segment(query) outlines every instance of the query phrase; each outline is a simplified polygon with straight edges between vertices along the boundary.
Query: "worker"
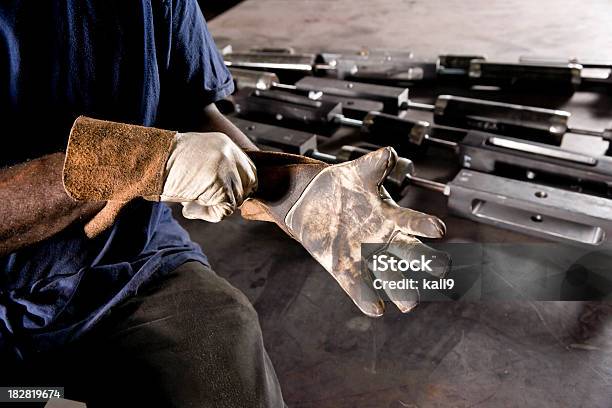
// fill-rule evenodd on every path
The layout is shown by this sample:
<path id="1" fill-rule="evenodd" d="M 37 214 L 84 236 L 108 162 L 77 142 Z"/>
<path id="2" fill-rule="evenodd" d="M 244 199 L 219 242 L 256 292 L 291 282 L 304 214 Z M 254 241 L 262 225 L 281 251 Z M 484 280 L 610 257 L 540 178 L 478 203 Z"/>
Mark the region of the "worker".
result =
<path id="1" fill-rule="evenodd" d="M 217 223 L 240 208 L 244 218 L 274 222 L 299 243 L 326 269 L 365 315 L 381 316 L 385 307 L 368 274 L 361 271 L 360 243 L 374 241 L 414 257 L 422 249 L 416 236 L 439 239 L 446 231 L 438 218 L 398 206 L 383 190 L 382 182 L 394 167 L 398 156 L 392 148 L 382 148 L 350 163 L 334 166 L 300 156 L 261 152 L 217 110 L 214 103 L 233 92 L 233 81 L 214 45 L 196 0 L 160 0 L 149 2 L 74 0 L 35 2 L 16 0 L 0 4 L 0 120 L 5 147 L 1 150 L 0 191 L 0 261 L 3 269 L 0 278 L 0 386 L 62 386 L 69 399 L 86 402 L 89 407 L 132 406 L 197 407 L 283 407 L 284 403 L 275 371 L 264 347 L 257 315 L 245 296 L 212 271 L 205 255 L 173 218 L 166 202 L 181 203 L 184 217 Z M 389 299 L 405 314 L 415 308 L 418 298 L 394 296 Z"/>
<path id="2" fill-rule="evenodd" d="M 0 367 L 0 386 L 62 386 L 67 398 L 85 402 L 90 407 L 128 406 L 201 407 L 284 407 L 278 380 L 264 346 L 256 312 L 242 293 L 213 272 L 205 255 L 173 218 L 165 201 L 181 201 L 185 217 L 215 222 L 232 213 L 258 184 L 254 166 L 242 150 L 256 147 L 217 110 L 214 103 L 232 93 L 234 83 L 215 46 L 196 0 L 168 0 L 134 1 L 54 0 L 42 2 L 18 0 L 0 3 L 0 120 L 4 145 L 0 151 L 0 217 Z M 80 115 L 130 124 L 175 129 L 168 139 L 168 163 L 162 175 L 163 196 L 159 202 L 136 199 L 123 206 L 111 226 L 89 237 L 85 225 L 109 203 L 92 201 L 75 201 L 63 188 L 64 153 L 73 122 Z"/>

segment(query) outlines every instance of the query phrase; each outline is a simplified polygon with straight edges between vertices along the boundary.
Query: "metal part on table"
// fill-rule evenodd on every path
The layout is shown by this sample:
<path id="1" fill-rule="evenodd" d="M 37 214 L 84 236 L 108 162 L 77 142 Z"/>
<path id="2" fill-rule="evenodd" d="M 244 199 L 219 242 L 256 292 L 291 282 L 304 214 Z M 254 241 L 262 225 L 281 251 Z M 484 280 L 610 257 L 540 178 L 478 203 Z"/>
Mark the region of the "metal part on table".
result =
<path id="1" fill-rule="evenodd" d="M 324 72 L 332 75 L 340 79 L 351 78 L 371 81 L 394 82 L 408 82 L 430 80 L 434 80 L 441 76 L 458 76 L 467 77 L 470 62 L 476 58 L 484 58 L 477 55 L 442 55 L 433 61 L 419 60 L 412 58 L 412 54 L 408 52 L 392 52 L 372 50 L 362 53 L 358 51 L 346 53 L 337 53 L 333 52 L 320 54 L 296 53 L 291 49 L 275 49 L 257 48 L 248 52 L 241 52 L 227 53 L 223 55 L 226 65 L 231 67 L 278 71 L 286 71 L 306 73 Z"/>
<path id="2" fill-rule="evenodd" d="M 563 137 L 568 128 L 569 112 L 491 101 L 447 95 L 441 95 L 436 99 L 434 111 L 434 122 L 443 125 L 471 129 L 475 129 L 549 143 L 560 145 Z"/>
<path id="3" fill-rule="evenodd" d="M 472 60 L 470 64 L 469 73 L 470 80 L 475 84 L 480 85 L 491 85 L 504 88 L 507 87 L 519 87 L 525 89 L 531 88 L 536 89 L 546 88 L 550 91 L 566 93 L 575 91 L 581 82 L 581 76 L 582 66 L 574 63 L 545 65 L 539 64 L 489 62 L 485 60 Z"/>
<path id="4" fill-rule="evenodd" d="M 467 76 L 469 72 L 472 60 L 486 60 L 486 57 L 482 55 L 468 55 L 446 54 L 438 56 L 437 67 L 437 74 L 445 76 L 454 75 Z"/>
<path id="5" fill-rule="evenodd" d="M 431 126 L 429 122 L 404 118 L 378 112 L 370 112 L 363 120 L 362 131 L 367 141 L 379 145 L 387 145 L 395 147 L 402 153 L 406 153 L 407 150 L 412 150 L 420 146 L 424 146 L 429 137 Z"/>
<path id="6" fill-rule="evenodd" d="M 343 125 L 360 128 L 365 139 L 374 144 L 394 146 L 402 154 L 411 154 L 419 152 L 431 143 L 440 144 L 455 149 L 457 143 L 429 136 L 430 125 L 428 122 L 395 116 L 375 111 L 369 112 L 363 120 L 349 118 L 343 114 L 341 103 L 335 108 L 331 102 L 318 101 L 283 91 L 260 91 L 256 90 L 244 98 L 236 98 L 236 111 L 242 116 L 259 116 L 280 121 L 291 122 L 297 122 L 303 125 L 313 124 L 326 125 Z M 316 103 L 326 103 L 320 106 Z"/>
<path id="7" fill-rule="evenodd" d="M 519 63 L 548 65 L 553 64 L 566 64 L 570 63 L 579 64 L 586 68 L 605 68 L 612 69 L 612 60 L 598 60 L 580 59 L 576 57 L 561 57 L 549 56 L 527 55 L 519 56 Z"/>
<path id="8" fill-rule="evenodd" d="M 413 60 L 410 53 L 402 54 L 387 54 L 383 52 L 374 52 L 368 55 L 348 54 L 320 54 L 318 59 L 328 65 L 336 68 L 335 75 L 339 79 L 356 78 L 371 80 L 396 81 L 410 81 L 427 79 L 431 79 L 435 74 L 435 66 L 430 63 L 426 64 Z"/>
<path id="9" fill-rule="evenodd" d="M 255 144 L 269 147 L 281 150 L 288 153 L 304 155 L 309 152 L 317 150 L 317 135 L 312 133 L 299 131 L 251 121 L 239 118 L 231 115 L 228 119 L 243 132 Z"/>
<path id="10" fill-rule="evenodd" d="M 612 200 L 608 199 L 496 176 L 463 169 L 447 186 L 448 206 L 450 212 L 475 221 L 500 227 L 543 238 L 595 247 L 611 247 L 612 227 Z"/>
<path id="11" fill-rule="evenodd" d="M 412 53 L 408 51 L 376 50 L 365 50 L 349 50 L 327 51 L 318 54 L 317 60 L 328 65 L 337 67 L 337 77 L 342 78 L 348 75 L 354 74 L 361 69 L 365 71 L 381 67 L 390 68 L 388 67 L 402 66 L 408 61 L 412 61 Z"/>
<path id="12" fill-rule="evenodd" d="M 290 72 L 304 74 L 311 74 L 319 72 L 331 73 L 340 78 L 351 75 L 357 71 L 355 63 L 350 61 L 341 63 L 335 61 L 331 64 L 316 63 L 317 57 L 315 54 L 296 54 L 283 52 L 279 53 L 265 52 L 249 52 L 247 53 L 231 53 L 223 55 L 225 65 L 231 67 L 261 70 L 268 70 L 282 72 Z"/>
<path id="13" fill-rule="evenodd" d="M 539 56 L 522 56 L 518 59 L 521 63 L 544 64 L 564 64 L 569 63 L 580 64 L 583 68 L 581 74 L 582 81 L 588 84 L 612 85 L 612 60 L 597 60 L 579 59 L 574 57 L 566 58 Z"/>
<path id="14" fill-rule="evenodd" d="M 372 59 L 368 58 L 337 57 L 324 62 L 314 54 L 294 54 L 282 52 L 278 53 L 266 52 L 248 52 L 246 53 L 230 53 L 223 55 L 225 64 L 231 67 L 278 71 L 279 72 L 288 71 L 308 74 L 318 72 L 325 72 L 341 79 L 351 77 L 405 80 L 421 80 L 425 78 L 435 77 L 435 64 L 413 63 L 405 64 L 394 61 L 390 62 L 385 58 L 377 57 Z"/>
<path id="15" fill-rule="evenodd" d="M 360 157 L 364 154 L 358 150 L 360 149 L 352 146 L 343 146 L 339 152 L 334 155 L 326 153 L 321 152 L 317 150 L 308 151 L 305 155 L 312 158 L 317 159 L 330 164 L 338 164 L 353 160 Z"/>
<path id="16" fill-rule="evenodd" d="M 231 53 L 233 50 L 232 44 L 230 39 L 225 37 L 214 37 L 214 41 L 220 54 L 223 55 Z"/>
<path id="17" fill-rule="evenodd" d="M 251 88 L 262 90 L 278 89 L 283 90 L 294 90 L 297 92 L 305 92 L 312 99 L 319 99 L 343 104 L 343 114 L 348 117 L 353 118 L 360 119 L 371 111 L 384 111 L 384 103 L 376 100 L 361 97 L 359 93 L 355 92 L 348 92 L 344 90 L 352 87 L 353 83 L 339 80 L 330 80 L 335 82 L 332 87 L 328 84 L 325 89 L 320 89 L 321 82 L 309 82 L 304 80 L 298 81 L 297 85 L 282 84 L 276 74 L 269 72 L 235 68 L 229 68 L 238 89 Z M 377 92 L 372 95 L 382 99 L 387 96 L 393 88 L 374 85 L 369 85 L 370 92 Z M 307 77 L 304 79 L 318 79 L 320 78 Z M 400 91 L 404 91 L 401 87 L 397 93 L 401 95 Z"/>
<path id="18" fill-rule="evenodd" d="M 312 99 L 318 100 L 318 99 L 330 102 L 338 103 L 342 103 L 342 113 L 343 117 L 361 120 L 371 111 L 382 111 L 384 107 L 383 103 L 378 101 L 345 97 L 321 93 L 310 92 L 308 96 Z"/>
<path id="19" fill-rule="evenodd" d="M 607 62 L 596 62 L 584 61 L 584 66 L 575 59 L 522 58 L 521 62 L 513 63 L 491 62 L 480 55 L 441 55 L 432 61 L 415 59 L 410 52 L 391 52 L 372 50 L 345 52 L 324 52 L 320 54 L 296 53 L 292 48 L 256 48 L 247 53 L 225 52 L 224 57 L 226 65 L 234 67 L 277 71 L 281 72 L 286 71 L 306 73 L 324 72 L 340 79 L 351 79 L 392 84 L 400 84 L 432 80 L 458 80 L 476 86 L 493 86 L 502 88 L 545 89 L 550 92 L 561 93 L 572 93 L 582 84 L 612 85 L 612 66 Z"/>
<path id="20" fill-rule="evenodd" d="M 326 63 L 331 63 L 339 59 L 343 59 L 359 61 L 376 61 L 376 63 L 386 62 L 387 63 L 392 63 L 398 61 L 409 60 L 413 58 L 413 54 L 409 51 L 399 50 L 375 49 L 364 48 L 357 50 L 326 50 L 320 53 L 319 56 L 320 60 Z"/>
<path id="21" fill-rule="evenodd" d="M 237 103 L 237 111 L 243 115 L 261 115 L 281 121 L 298 122 L 302 124 L 317 123 L 324 125 L 338 124 L 360 128 L 366 140 L 379 145 L 391 145 L 398 149 L 402 154 L 412 153 L 425 147 L 425 140 L 435 142 L 439 140 L 429 136 L 429 123 L 424 121 L 418 121 L 374 111 L 367 114 L 363 121 L 349 118 L 342 114 L 342 106 L 335 108 L 329 102 L 322 106 L 317 105 L 316 102 L 321 102 L 281 91 L 254 91 L 253 93 Z"/>
<path id="22" fill-rule="evenodd" d="M 362 133 L 368 142 L 381 146 L 389 145 L 395 148 L 402 154 L 411 155 L 417 153 L 422 153 L 431 143 L 457 152 L 458 143 L 456 142 L 431 136 L 430 132 L 433 128 L 429 122 L 420 120 L 415 120 L 405 117 L 400 117 L 379 112 L 370 112 L 364 119 L 362 125 Z"/>
<path id="23" fill-rule="evenodd" d="M 525 142 L 518 140 L 514 140 L 502 137 L 494 136 L 488 139 L 488 143 L 494 146 L 501 147 L 523 152 L 533 153 L 542 157 L 546 157 L 563 160 L 576 163 L 590 165 L 595 165 L 598 161 L 593 157 L 561 149 L 555 149 L 545 145 L 534 144 Z"/>
<path id="24" fill-rule="evenodd" d="M 612 129 L 596 130 L 573 128 L 568 127 L 568 123 L 571 113 L 564 111 L 478 99 L 447 95 L 438 95 L 434 105 L 420 103 L 408 102 L 408 108 L 412 109 L 432 111 L 434 115 L 434 122 L 440 125 L 460 128 L 481 130 L 549 144 L 560 145 L 566 132 L 598 137 L 608 140 L 612 140 Z"/>
<path id="25" fill-rule="evenodd" d="M 342 163 L 357 158 L 370 151 L 350 146 L 343 146 L 336 156 L 318 151 L 317 146 L 317 135 L 311 133 L 298 131 L 281 127 L 246 120 L 230 115 L 229 120 L 236 126 L 254 143 L 263 148 L 268 148 L 277 149 L 287 153 L 297 154 L 311 157 L 332 164 Z"/>
<path id="26" fill-rule="evenodd" d="M 305 77 L 294 84 L 298 90 L 318 90 L 326 94 L 379 101 L 384 104 L 384 112 L 389 113 L 396 114 L 408 104 L 408 88 L 395 87 L 364 83 L 327 78 L 315 77 Z"/>
<path id="27" fill-rule="evenodd" d="M 230 71 L 238 89 L 247 88 L 252 88 L 262 90 L 268 90 L 280 83 L 280 81 L 277 75 L 271 72 L 260 71 L 238 68 L 230 67 Z"/>
<path id="28" fill-rule="evenodd" d="M 373 52 L 365 56 L 356 57 L 348 53 L 320 53 L 320 58 L 328 64 L 340 66 L 356 66 L 356 72 L 350 77 L 371 80 L 406 82 L 429 80 L 433 80 L 441 76 L 463 76 L 467 77 L 470 63 L 474 59 L 485 59 L 483 55 L 441 55 L 434 60 L 426 60 L 416 59 L 410 54 Z M 349 72 L 345 69 L 340 69 L 339 72 Z"/>
<path id="29" fill-rule="evenodd" d="M 463 167 L 489 173 L 493 173 L 502 166 L 509 166 L 522 170 L 527 178 L 537 180 L 540 175 L 548 175 L 570 179 L 575 183 L 589 182 L 602 184 L 608 189 L 612 189 L 612 158 L 605 156 L 595 157 L 562 149 L 558 147 L 506 137 L 501 137 L 488 133 L 476 131 L 469 131 L 459 144 L 460 160 Z"/>
<path id="30" fill-rule="evenodd" d="M 370 81 L 379 81 L 383 83 L 394 84 L 399 84 L 407 82 L 413 82 L 430 81 L 437 78 L 437 62 L 409 61 L 405 63 L 385 64 L 366 63 L 358 61 L 348 60 L 337 60 L 338 73 L 348 73 L 340 78 Z M 350 74 L 349 67 L 354 67 L 354 72 Z"/>
<path id="31" fill-rule="evenodd" d="M 245 97 L 235 97 L 235 109 L 242 116 L 259 116 L 269 118 L 278 121 L 291 121 L 306 125 L 315 124 L 334 124 L 337 117 L 342 117 L 342 104 L 319 100 L 314 100 L 305 96 L 296 95 L 288 92 L 278 91 L 273 90 L 267 91 L 253 90 L 250 94 Z"/>
<path id="32" fill-rule="evenodd" d="M 253 47 L 249 49 L 249 52 L 254 53 L 262 53 L 283 54 L 296 54 L 296 50 L 292 47 Z"/>
<path id="33" fill-rule="evenodd" d="M 230 67 L 258 69 L 264 69 L 286 71 L 295 71 L 307 73 L 313 72 L 315 68 L 315 62 L 316 56 L 313 54 L 298 54 L 276 53 L 268 53 L 264 52 L 256 53 L 230 53 L 223 56 L 226 65 Z"/>
<path id="34" fill-rule="evenodd" d="M 435 105 L 422 104 L 410 102 L 408 98 L 408 88 L 392 87 L 340 80 L 328 78 L 306 77 L 300 80 L 294 85 L 281 84 L 273 73 L 231 68 L 235 79 L 240 87 L 252 87 L 262 90 L 274 88 L 285 89 L 296 89 L 306 91 L 323 91 L 325 95 L 332 95 L 379 100 L 385 104 L 385 112 L 397 113 L 398 109 L 405 107 L 434 111 L 434 123 L 446 126 L 482 130 L 552 144 L 560 145 L 564 134 L 568 131 L 583 135 L 598 136 L 612 141 L 612 129 L 606 129 L 602 131 L 568 128 L 570 112 L 448 95 L 440 95 L 436 100 Z M 324 99 L 346 102 L 345 107 L 350 113 L 345 116 L 355 118 L 364 112 L 364 107 L 354 106 L 356 102 L 343 101 L 337 98 L 322 97 Z M 461 56 L 442 56 L 441 61 L 450 66 L 467 66 L 469 57 Z M 377 110 L 373 107 L 369 110 Z"/>
<path id="35" fill-rule="evenodd" d="M 389 178 L 390 182 L 400 188 L 408 183 L 449 195 L 448 206 L 452 213 L 479 222 L 549 239 L 593 246 L 609 246 L 612 232 L 612 200 L 469 170 L 462 170 L 448 185 L 414 176 L 414 168 L 409 160 L 401 159 L 398 166 Z M 587 171 L 586 166 L 597 170 L 598 160 L 583 155 L 575 154 L 545 145 L 529 144 L 517 139 L 503 138 L 480 132 L 474 131 L 468 133 L 461 150 L 465 161 L 468 156 L 471 167 L 491 171 L 496 167 L 495 160 L 509 160 L 513 165 L 522 164 L 529 168 L 536 167 L 550 171 L 563 171 L 576 177 L 588 177 L 599 181 L 610 182 L 610 177 Z M 335 156 L 318 152 L 315 135 L 247 121 L 236 118 L 230 119 L 256 143 L 277 147 L 285 151 L 305 155 L 332 163 L 355 159 L 369 150 L 350 146 L 342 148 L 340 154 Z M 508 147 L 514 147 L 512 154 L 507 154 Z M 611 161 L 605 160 L 604 165 L 609 166 Z M 535 153 L 527 153 L 531 147 Z"/>

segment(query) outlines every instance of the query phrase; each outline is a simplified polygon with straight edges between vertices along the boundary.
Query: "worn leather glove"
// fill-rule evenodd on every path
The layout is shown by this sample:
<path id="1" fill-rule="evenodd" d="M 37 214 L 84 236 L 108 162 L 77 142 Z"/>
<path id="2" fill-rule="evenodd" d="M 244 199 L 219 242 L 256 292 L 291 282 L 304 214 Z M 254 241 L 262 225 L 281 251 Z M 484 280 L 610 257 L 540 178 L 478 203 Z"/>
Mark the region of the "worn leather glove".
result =
<path id="1" fill-rule="evenodd" d="M 183 206 L 183 214 L 186 218 L 203 220 L 211 222 L 218 222 L 235 211 L 242 203 L 257 187 L 255 166 L 245 153 L 223 133 L 177 133 L 174 139 L 174 146 L 166 163 L 166 175 L 160 200 L 168 202 L 181 202 Z"/>
<path id="2" fill-rule="evenodd" d="M 331 166 L 318 161 L 299 156 L 270 152 L 248 152 L 258 170 L 259 188 L 253 197 L 245 202 L 241 208 L 243 218 L 274 222 L 295 239 L 330 273 L 363 313 L 370 316 L 381 316 L 384 310 L 384 303 L 372 284 L 372 276 L 362 267 L 361 243 L 380 243 L 379 252 L 391 247 L 394 253 L 400 251 L 403 259 L 409 259 L 423 253 L 423 245 L 414 236 L 437 238 L 444 236 L 445 226 L 437 217 L 400 207 L 388 196 L 382 187 L 383 180 L 392 172 L 397 160 L 397 154 L 391 147 L 381 149 L 350 162 Z M 413 309 L 419 299 L 413 295 L 404 298 L 387 293 L 402 313 Z M 386 276 L 396 279 L 403 278 L 399 272 L 394 276 Z"/>
<path id="3" fill-rule="evenodd" d="M 106 205 L 85 227 L 86 234 L 92 238 L 112 225 L 122 207 L 128 202 L 138 197 L 154 201 L 183 202 L 185 216 L 215 222 L 232 213 L 257 186 L 255 168 L 249 158 L 225 135 L 218 133 L 178 133 L 171 131 L 79 117 L 72 128 L 66 153 L 63 175 L 64 186 L 69 195 L 78 200 L 107 201 Z"/>

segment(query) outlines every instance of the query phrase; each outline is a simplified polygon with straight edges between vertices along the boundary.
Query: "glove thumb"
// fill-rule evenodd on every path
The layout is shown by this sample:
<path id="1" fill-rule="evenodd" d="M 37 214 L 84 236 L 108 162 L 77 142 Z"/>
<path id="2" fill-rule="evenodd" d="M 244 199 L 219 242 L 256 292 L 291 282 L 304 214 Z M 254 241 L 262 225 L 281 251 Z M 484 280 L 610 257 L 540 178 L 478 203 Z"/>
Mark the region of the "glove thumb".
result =
<path id="1" fill-rule="evenodd" d="M 360 157 L 349 163 L 353 163 L 362 181 L 362 186 L 367 189 L 374 189 L 378 190 L 380 186 L 396 165 L 398 158 L 396 151 L 391 147 L 384 147 Z"/>
<path id="2" fill-rule="evenodd" d="M 84 228 L 87 238 L 94 238 L 113 224 L 120 211 L 128 203 L 123 201 L 112 201 L 107 201 L 107 202 L 100 212 L 98 212 L 85 226 Z"/>

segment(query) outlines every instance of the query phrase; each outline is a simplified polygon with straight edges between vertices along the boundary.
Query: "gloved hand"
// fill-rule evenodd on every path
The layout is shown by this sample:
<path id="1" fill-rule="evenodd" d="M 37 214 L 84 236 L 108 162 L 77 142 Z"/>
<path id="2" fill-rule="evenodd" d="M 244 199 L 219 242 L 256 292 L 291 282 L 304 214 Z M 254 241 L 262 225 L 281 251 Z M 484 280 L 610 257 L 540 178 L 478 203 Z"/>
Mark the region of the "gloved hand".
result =
<path id="1" fill-rule="evenodd" d="M 218 222 L 235 211 L 257 187 L 257 180 L 255 166 L 245 153 L 225 135 L 221 133 L 176 133 L 174 140 L 173 147 L 165 166 L 165 179 L 160 201 L 182 203 L 184 217 L 192 219 L 200 219 L 211 222 Z"/>
<path id="2" fill-rule="evenodd" d="M 63 173 L 64 188 L 71 197 L 78 200 L 107 201 L 106 205 L 85 227 L 86 236 L 93 237 L 112 225 L 120 211 L 126 203 L 138 197 L 153 201 L 183 202 L 185 216 L 215 222 L 232 213 L 257 186 L 255 167 L 248 157 L 225 135 L 218 133 L 177 133 L 172 131 L 79 117 L 74 123 L 69 139 Z"/>
<path id="3" fill-rule="evenodd" d="M 395 167 L 398 154 L 391 148 L 382 148 L 353 161 L 331 166 L 318 161 L 299 156 L 269 152 L 248 152 L 257 167 L 260 187 L 253 197 L 245 202 L 241 208 L 243 218 L 274 222 L 295 239 L 330 273 L 363 313 L 370 316 L 381 316 L 385 305 L 373 286 L 372 278 L 362 266 L 361 243 L 381 244 L 376 251 L 383 252 L 390 248 L 392 252 L 400 252 L 401 259 L 412 259 L 432 250 L 424 246 L 415 236 L 439 238 L 445 234 L 445 225 L 437 217 L 400 207 L 385 193 L 382 183 Z M 409 312 L 418 302 L 418 293 L 403 298 L 387 291 L 391 299 L 402 312 Z M 403 278 L 399 272 L 394 276 L 386 275 L 396 280 Z M 440 274 L 447 272 L 444 267 Z"/>

